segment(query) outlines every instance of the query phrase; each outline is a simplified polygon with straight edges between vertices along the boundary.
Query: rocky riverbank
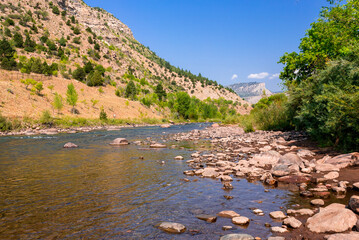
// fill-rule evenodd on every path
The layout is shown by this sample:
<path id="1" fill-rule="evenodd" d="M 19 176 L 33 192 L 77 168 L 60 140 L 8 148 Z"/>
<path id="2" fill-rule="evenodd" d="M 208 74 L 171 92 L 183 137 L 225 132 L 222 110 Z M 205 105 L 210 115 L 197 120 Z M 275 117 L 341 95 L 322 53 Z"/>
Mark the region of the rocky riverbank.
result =
<path id="1" fill-rule="evenodd" d="M 170 136 L 171 141 L 192 141 L 209 140 L 212 146 L 210 150 L 198 151 L 191 155 L 192 159 L 186 161 L 190 169 L 185 171 L 186 181 L 191 181 L 191 176 L 197 176 L 217 179 L 221 181 L 224 191 L 233 189 L 231 182 L 237 178 L 245 178 L 250 181 L 260 181 L 264 184 L 276 187 L 284 185 L 288 185 L 292 191 L 297 191 L 303 199 L 312 199 L 310 208 L 302 208 L 298 206 L 293 209 L 270 213 L 264 213 L 259 209 L 253 209 L 258 214 L 269 214 L 273 218 L 282 220 L 282 227 L 272 227 L 271 230 L 276 237 L 272 239 L 359 239 L 359 224 L 357 220 L 359 211 L 359 199 L 355 192 L 359 195 L 359 153 L 340 154 L 330 149 L 317 147 L 309 141 L 305 133 L 297 132 L 276 132 L 258 131 L 251 133 L 245 133 L 241 128 L 234 126 L 220 126 L 216 124 L 204 130 L 195 130 Z M 236 213 L 230 216 L 234 225 L 250 224 L 250 220 Z M 334 203 L 338 199 L 348 198 L 349 190 L 351 195 L 350 201 L 345 204 Z M 242 235 L 225 236 L 221 239 L 244 239 Z M 226 195 L 226 199 L 231 199 L 231 195 Z M 211 216 L 203 220 L 209 221 Z"/>

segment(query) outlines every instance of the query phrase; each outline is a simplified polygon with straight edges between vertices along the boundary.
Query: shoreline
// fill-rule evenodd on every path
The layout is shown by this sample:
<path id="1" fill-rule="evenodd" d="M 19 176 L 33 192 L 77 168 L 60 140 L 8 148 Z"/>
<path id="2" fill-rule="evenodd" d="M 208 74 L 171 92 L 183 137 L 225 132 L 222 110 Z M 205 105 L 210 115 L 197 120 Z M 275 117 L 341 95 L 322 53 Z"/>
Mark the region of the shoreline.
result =
<path id="1" fill-rule="evenodd" d="M 246 179 L 251 182 L 260 182 L 264 185 L 273 188 L 283 188 L 298 194 L 299 205 L 288 208 L 278 209 L 284 217 L 275 221 L 282 222 L 282 226 L 268 226 L 270 232 L 279 239 L 336 239 L 350 237 L 359 237 L 359 226 L 356 221 L 346 222 L 342 228 L 335 228 L 340 224 L 340 219 L 336 218 L 337 214 L 349 219 L 358 218 L 359 213 L 351 204 L 353 196 L 359 195 L 359 153 L 341 154 L 330 148 L 321 148 L 309 140 L 305 133 L 298 132 L 260 131 L 245 133 L 240 127 L 214 125 L 203 130 L 194 130 L 187 133 L 174 134 L 168 138 L 177 141 L 196 141 L 208 139 L 212 146 L 209 150 L 200 149 L 191 155 L 191 159 L 186 162 L 189 168 L 184 173 L 186 182 L 192 182 L 192 177 L 211 178 L 222 183 L 224 192 L 230 195 L 225 196 L 228 200 L 232 200 L 230 193 L 233 189 L 231 182 L 240 179 Z M 325 216 L 321 213 L 325 209 L 333 213 L 330 217 Z M 311 218 L 317 218 L 315 225 Z M 328 217 L 332 221 L 328 225 Z M 316 205 L 319 200 L 320 204 Z"/>

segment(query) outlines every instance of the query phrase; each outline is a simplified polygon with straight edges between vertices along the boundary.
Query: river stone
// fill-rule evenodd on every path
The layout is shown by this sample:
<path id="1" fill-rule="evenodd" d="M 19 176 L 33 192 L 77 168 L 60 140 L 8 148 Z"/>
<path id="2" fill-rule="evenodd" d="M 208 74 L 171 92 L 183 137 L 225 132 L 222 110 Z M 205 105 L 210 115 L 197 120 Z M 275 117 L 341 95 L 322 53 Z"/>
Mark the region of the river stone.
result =
<path id="1" fill-rule="evenodd" d="M 113 140 L 110 144 L 110 145 L 117 146 L 123 145 L 127 145 L 130 143 L 126 140 L 128 139 L 122 138 L 117 138 Z"/>
<path id="2" fill-rule="evenodd" d="M 222 230 L 227 231 L 227 230 L 231 230 L 234 228 L 231 226 L 222 226 Z"/>
<path id="3" fill-rule="evenodd" d="M 288 209 L 287 212 L 288 215 L 308 215 L 310 216 L 314 215 L 314 211 L 310 209 L 297 209 L 299 210 Z"/>
<path id="4" fill-rule="evenodd" d="M 338 233 L 346 231 L 352 228 L 357 223 L 357 218 L 355 214 L 350 210 L 345 208 L 345 205 L 341 204 L 334 203 L 324 208 L 320 208 L 320 211 L 312 217 L 308 218 L 306 225 L 310 231 L 317 233 L 324 233 L 331 232 Z"/>
<path id="5" fill-rule="evenodd" d="M 252 159 L 260 164 L 269 164 L 273 165 L 277 163 L 279 160 L 281 156 L 281 154 L 275 151 L 268 151 L 266 152 L 254 155 Z"/>
<path id="6" fill-rule="evenodd" d="M 286 238 L 277 236 L 275 237 L 270 237 L 266 240 L 286 240 L 284 239 Z"/>
<path id="7" fill-rule="evenodd" d="M 166 145 L 158 143 L 154 143 L 156 144 L 152 144 L 151 143 L 150 148 L 166 148 Z"/>
<path id="8" fill-rule="evenodd" d="M 312 179 L 310 177 L 298 175 L 292 175 L 288 176 L 285 176 L 278 178 L 278 182 L 293 183 L 303 183 L 308 182 Z"/>
<path id="9" fill-rule="evenodd" d="M 349 205 L 348 203 L 350 210 L 351 208 L 354 212 L 359 213 L 359 196 L 355 195 L 351 196 L 351 197 L 349 201 Z"/>
<path id="10" fill-rule="evenodd" d="M 268 215 L 271 215 L 269 216 L 275 219 L 282 219 L 286 218 L 286 215 L 281 211 L 276 211 L 272 212 Z"/>
<path id="11" fill-rule="evenodd" d="M 235 212 L 236 211 L 227 210 L 226 211 L 222 211 L 217 214 L 217 215 L 221 217 L 230 218 L 238 217 L 241 215 Z"/>
<path id="12" fill-rule="evenodd" d="M 159 127 L 164 128 L 170 128 L 171 126 L 171 124 L 163 124 Z"/>
<path id="13" fill-rule="evenodd" d="M 216 168 L 204 168 L 202 174 L 203 177 L 214 178 L 218 177 L 220 174 L 214 169 Z"/>
<path id="14" fill-rule="evenodd" d="M 246 234 L 230 234 L 223 236 L 219 239 L 222 240 L 254 240 L 254 237 L 250 235 Z"/>
<path id="15" fill-rule="evenodd" d="M 324 206 L 325 203 L 324 202 L 322 199 L 312 199 L 310 203 L 315 206 Z"/>
<path id="16" fill-rule="evenodd" d="M 302 166 L 304 167 L 303 163 L 301 159 L 297 154 L 292 153 L 288 153 L 282 156 L 281 156 L 278 162 L 278 164 L 293 165 Z"/>
<path id="17" fill-rule="evenodd" d="M 159 229 L 160 229 L 167 232 L 172 233 L 181 233 L 185 232 L 186 228 L 184 225 L 178 223 L 168 222 L 163 222 L 159 225 Z"/>
<path id="18" fill-rule="evenodd" d="M 231 177 L 227 175 L 222 175 L 221 177 L 221 181 L 233 181 L 232 177 Z"/>
<path id="19" fill-rule="evenodd" d="M 359 190 L 359 182 L 357 182 L 353 184 L 353 189 L 357 191 Z"/>
<path id="20" fill-rule="evenodd" d="M 232 218 L 232 223 L 239 225 L 244 225 L 249 223 L 250 221 L 250 219 L 246 217 L 240 216 L 238 217 L 236 217 Z"/>
<path id="21" fill-rule="evenodd" d="M 173 159 L 178 160 L 183 160 L 185 158 L 181 156 L 177 156 Z"/>
<path id="22" fill-rule="evenodd" d="M 274 227 L 271 227 L 271 231 L 273 232 L 280 233 L 284 233 L 288 231 L 287 229 L 282 227 L 276 227 L 278 226 Z"/>
<path id="23" fill-rule="evenodd" d="M 62 147 L 67 148 L 78 148 L 78 145 L 77 145 L 73 143 L 69 142 L 67 143 Z"/>
<path id="24" fill-rule="evenodd" d="M 332 172 L 327 173 L 329 174 L 324 175 L 324 178 L 329 180 L 334 179 L 339 177 L 339 173 L 334 171 Z"/>
<path id="25" fill-rule="evenodd" d="M 359 238 L 359 232 L 357 232 L 351 231 L 353 232 L 345 233 L 341 233 L 333 234 L 325 236 L 325 239 L 330 240 L 358 240 Z"/>
<path id="26" fill-rule="evenodd" d="M 203 220 L 209 223 L 211 223 L 216 222 L 217 218 L 218 217 L 206 214 L 199 214 L 201 215 L 197 215 L 196 217 L 201 220 Z"/>
<path id="27" fill-rule="evenodd" d="M 300 227 L 302 225 L 301 221 L 300 221 L 293 217 L 289 217 L 285 219 L 284 218 L 283 224 L 295 229 Z"/>
<path id="28" fill-rule="evenodd" d="M 311 157 L 315 155 L 316 154 L 311 151 L 306 149 L 299 149 L 297 153 L 298 156 L 301 157 L 307 157 L 307 156 Z"/>
<path id="29" fill-rule="evenodd" d="M 325 163 L 321 164 L 317 164 L 315 167 L 316 170 L 322 172 L 328 172 L 335 171 L 339 171 L 339 168 L 331 164 Z"/>
<path id="30" fill-rule="evenodd" d="M 324 160 L 324 163 L 327 163 L 332 164 L 341 169 L 342 168 L 344 168 L 353 165 L 355 161 L 352 157 L 352 154 L 342 154 L 337 156 L 336 156 L 332 158 L 328 158 Z"/>

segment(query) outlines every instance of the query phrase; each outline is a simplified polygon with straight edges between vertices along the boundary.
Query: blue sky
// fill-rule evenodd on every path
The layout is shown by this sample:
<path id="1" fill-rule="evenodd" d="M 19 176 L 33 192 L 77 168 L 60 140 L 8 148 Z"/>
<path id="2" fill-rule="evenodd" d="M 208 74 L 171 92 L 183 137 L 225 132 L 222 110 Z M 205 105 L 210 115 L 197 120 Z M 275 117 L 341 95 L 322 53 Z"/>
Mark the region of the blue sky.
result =
<path id="1" fill-rule="evenodd" d="M 322 6 L 327 5 L 327 0 L 125 0 L 118 0 L 114 1 L 108 0 L 84 0 L 87 4 L 93 7 L 97 6 L 103 8 L 114 15 L 132 29 L 135 38 L 175 66 L 190 70 L 192 73 L 201 74 L 224 85 L 242 82 L 256 81 L 265 82 L 268 88 L 273 91 L 278 91 L 282 89 L 278 75 L 283 66 L 277 63 L 280 57 L 286 52 L 298 51 L 300 40 L 305 34 L 311 23 L 317 20 Z"/>

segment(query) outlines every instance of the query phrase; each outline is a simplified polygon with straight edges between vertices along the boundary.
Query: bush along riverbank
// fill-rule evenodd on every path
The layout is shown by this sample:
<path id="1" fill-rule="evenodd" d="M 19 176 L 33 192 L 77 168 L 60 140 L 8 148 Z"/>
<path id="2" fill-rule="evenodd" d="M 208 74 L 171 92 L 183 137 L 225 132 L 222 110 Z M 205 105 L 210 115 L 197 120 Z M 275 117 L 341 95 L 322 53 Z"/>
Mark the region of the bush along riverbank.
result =
<path id="1" fill-rule="evenodd" d="M 241 191 L 233 188 L 232 181 L 244 178 L 251 182 L 259 181 L 272 188 L 290 189 L 299 198 L 296 205 L 289 205 L 273 212 L 264 212 L 260 209 L 253 209 L 254 214 L 267 215 L 283 225 L 276 226 L 266 223 L 271 232 L 279 237 L 275 239 L 314 239 L 358 239 L 359 235 L 357 223 L 359 204 L 359 153 L 341 154 L 329 148 L 319 148 L 309 140 L 307 135 L 303 132 L 260 131 L 245 133 L 242 128 L 235 126 L 221 126 L 214 124 L 213 126 L 203 130 L 194 130 L 190 132 L 170 135 L 169 139 L 173 141 L 190 141 L 197 142 L 210 141 L 212 147 L 195 152 L 191 155 L 192 159 L 186 161 L 190 169 L 183 172 L 186 176 L 183 180 L 190 183 L 198 177 L 211 178 L 221 181 L 218 187 L 224 189 L 224 198 L 232 200 L 231 191 Z M 240 216 L 241 212 L 236 213 L 231 209 L 222 209 L 227 211 L 218 213 L 219 217 L 231 218 L 233 224 L 245 226 L 252 223 L 249 216 Z M 205 216 L 208 221 L 216 216 Z M 220 239 L 229 239 L 229 234 Z M 255 239 L 251 235 L 245 239 Z"/>

